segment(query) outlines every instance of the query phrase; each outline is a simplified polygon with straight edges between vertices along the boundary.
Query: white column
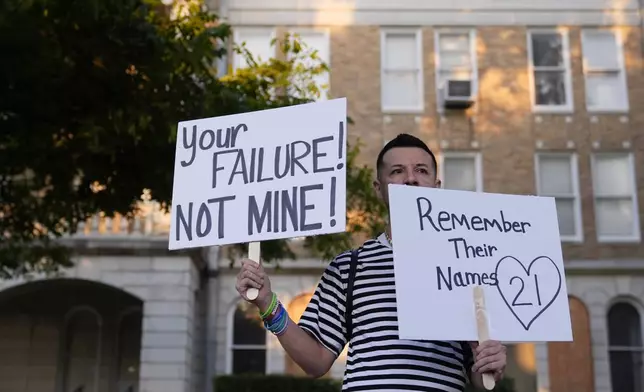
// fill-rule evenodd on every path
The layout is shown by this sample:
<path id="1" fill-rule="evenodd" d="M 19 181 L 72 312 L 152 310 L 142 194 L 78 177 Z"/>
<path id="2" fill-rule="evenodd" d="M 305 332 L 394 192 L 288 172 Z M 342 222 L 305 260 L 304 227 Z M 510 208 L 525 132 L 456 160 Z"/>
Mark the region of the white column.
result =
<path id="1" fill-rule="evenodd" d="M 192 364 L 194 317 L 194 291 L 198 284 L 196 276 L 193 272 L 193 264 L 188 258 L 165 257 L 152 259 L 152 269 L 147 280 L 148 284 L 144 291 L 145 295 L 141 357 L 140 392 L 192 392 Z"/>
<path id="2" fill-rule="evenodd" d="M 216 363 L 218 344 L 225 344 L 225 342 L 217 342 L 217 324 L 220 307 L 219 299 L 220 297 L 219 291 L 220 281 L 218 274 L 219 270 L 219 247 L 210 247 L 207 256 L 207 262 L 209 273 L 209 277 L 206 284 L 207 296 L 206 300 L 207 304 L 206 329 L 206 351 L 205 358 L 206 362 L 204 375 L 205 379 L 204 385 L 206 391 L 214 391 L 214 379 L 216 375 Z"/>
<path id="3" fill-rule="evenodd" d="M 600 289 L 586 291 L 582 297 L 587 307 L 590 321 L 590 327 L 592 351 L 593 355 L 595 392 L 612 392 L 610 381 L 610 369 L 608 353 L 608 346 L 606 324 L 606 312 L 607 306 L 610 296 Z"/>

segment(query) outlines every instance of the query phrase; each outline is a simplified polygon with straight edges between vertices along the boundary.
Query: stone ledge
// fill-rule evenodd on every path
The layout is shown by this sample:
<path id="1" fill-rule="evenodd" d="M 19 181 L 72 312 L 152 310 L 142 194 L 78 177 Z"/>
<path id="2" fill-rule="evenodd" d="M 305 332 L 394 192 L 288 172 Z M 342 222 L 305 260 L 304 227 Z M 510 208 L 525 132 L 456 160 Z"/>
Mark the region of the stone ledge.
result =
<path id="1" fill-rule="evenodd" d="M 187 381 L 183 379 L 177 379 L 173 380 L 167 379 L 142 379 L 140 382 L 140 392 L 181 392 L 188 391 L 187 385 Z"/>
<path id="2" fill-rule="evenodd" d="M 243 9 L 230 9 L 229 20 L 233 25 L 254 26 L 280 26 L 309 26 L 313 25 L 324 26 L 408 26 L 412 27 L 423 26 L 523 26 L 554 26 L 558 25 L 577 26 L 590 25 L 605 26 L 609 25 L 638 26 L 640 22 L 637 10 L 593 10 L 581 11 L 559 10 L 502 10 L 486 11 L 438 10 L 397 10 L 393 9 L 383 10 L 345 10 L 331 9 L 325 10 L 295 9 L 286 9 L 274 10 L 251 7 Z"/>
<path id="3" fill-rule="evenodd" d="M 184 363 L 170 364 L 146 363 L 142 363 L 141 366 L 140 375 L 141 379 L 148 379 L 152 380 L 165 379 L 173 379 L 177 380 L 182 379 L 187 379 L 188 371 Z"/>
<path id="4" fill-rule="evenodd" d="M 186 301 L 147 301 L 145 304 L 145 312 L 146 316 L 176 316 L 193 317 L 193 308 L 192 304 Z"/>
<path id="5" fill-rule="evenodd" d="M 143 347 L 141 350 L 141 363 L 181 363 L 188 364 L 191 351 L 184 347 L 180 348 L 161 348 Z"/>
<path id="6" fill-rule="evenodd" d="M 192 340 L 192 338 L 190 334 L 175 332 L 149 332 L 144 333 L 142 339 L 142 348 L 184 348 L 188 346 Z"/>
<path id="7" fill-rule="evenodd" d="M 573 275 L 622 275 L 626 274 L 630 275 L 635 274 L 639 275 L 640 274 L 644 275 L 644 259 L 601 259 L 597 260 L 572 260 L 564 262 L 565 271 L 568 276 Z"/>
<path id="8" fill-rule="evenodd" d="M 192 317 L 176 316 L 167 316 L 163 317 L 155 316 L 149 317 L 146 315 L 143 319 L 143 329 L 144 333 L 153 332 L 180 332 L 186 334 L 191 333 L 193 325 Z"/>

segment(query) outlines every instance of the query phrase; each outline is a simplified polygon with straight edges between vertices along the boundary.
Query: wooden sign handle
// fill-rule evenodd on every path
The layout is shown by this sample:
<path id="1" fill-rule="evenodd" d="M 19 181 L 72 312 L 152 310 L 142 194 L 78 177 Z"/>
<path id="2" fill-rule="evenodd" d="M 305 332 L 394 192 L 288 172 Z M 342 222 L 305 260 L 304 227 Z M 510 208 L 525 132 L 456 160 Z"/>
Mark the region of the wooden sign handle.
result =
<path id="1" fill-rule="evenodd" d="M 248 255 L 249 259 L 255 262 L 259 263 L 261 254 L 260 246 L 260 242 L 250 242 L 248 248 Z M 255 288 L 249 288 L 246 292 L 246 297 L 252 301 L 258 298 L 259 290 Z"/>
<path id="2" fill-rule="evenodd" d="M 487 313 L 483 288 L 480 286 L 474 286 L 474 301 L 479 344 L 489 339 L 489 330 Z M 494 389 L 495 385 L 495 381 L 493 375 L 489 373 L 484 373 L 482 376 L 483 385 L 488 390 Z"/>

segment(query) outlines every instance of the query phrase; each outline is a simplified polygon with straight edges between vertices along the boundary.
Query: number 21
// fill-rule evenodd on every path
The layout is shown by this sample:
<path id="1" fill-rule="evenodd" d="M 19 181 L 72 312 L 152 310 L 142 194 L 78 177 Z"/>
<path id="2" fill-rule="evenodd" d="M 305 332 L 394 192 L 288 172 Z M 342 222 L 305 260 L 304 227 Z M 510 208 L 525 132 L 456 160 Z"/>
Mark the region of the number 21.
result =
<path id="1" fill-rule="evenodd" d="M 517 279 L 519 280 L 521 286 L 519 290 L 512 303 L 512 306 L 519 306 L 534 305 L 530 302 L 517 302 L 519 298 L 523 292 L 525 284 L 522 278 L 518 276 L 514 276 L 510 281 L 510 285 L 512 285 L 514 280 Z M 542 304 L 540 294 L 538 278 L 538 275 L 535 274 L 534 277 L 536 291 L 537 301 L 539 306 L 543 305 Z"/>

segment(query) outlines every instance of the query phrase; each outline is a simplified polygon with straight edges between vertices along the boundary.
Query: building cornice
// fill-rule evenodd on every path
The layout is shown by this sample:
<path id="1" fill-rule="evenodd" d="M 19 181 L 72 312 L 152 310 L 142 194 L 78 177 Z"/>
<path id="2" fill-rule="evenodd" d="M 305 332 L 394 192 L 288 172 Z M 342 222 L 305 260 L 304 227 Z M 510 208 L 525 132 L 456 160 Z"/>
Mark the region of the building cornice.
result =
<path id="1" fill-rule="evenodd" d="M 644 275 L 644 259 L 602 259 L 598 260 L 573 260 L 564 262 L 566 275 L 570 276 L 575 275 L 622 275 L 626 274 L 633 275 Z"/>
<path id="2" fill-rule="evenodd" d="M 587 25 L 600 26 L 616 25 L 629 26 L 640 26 L 641 20 L 640 10 L 637 1 L 616 2 L 612 3 L 596 0 L 586 0 L 572 3 L 552 0 L 530 1 L 494 1 L 488 0 L 439 2 L 415 0 L 402 1 L 395 3 L 370 0 L 347 0 L 341 1 L 315 0 L 230 0 L 226 16 L 232 25 L 291 26 L 338 26 L 361 25 L 392 26 L 579 26 Z"/>

